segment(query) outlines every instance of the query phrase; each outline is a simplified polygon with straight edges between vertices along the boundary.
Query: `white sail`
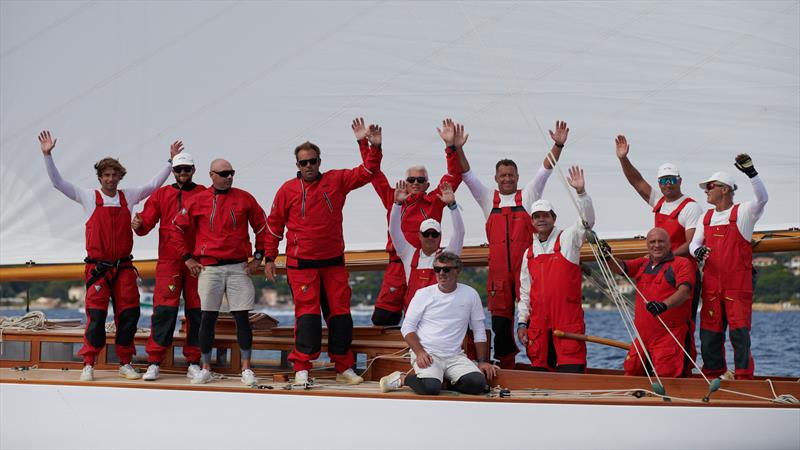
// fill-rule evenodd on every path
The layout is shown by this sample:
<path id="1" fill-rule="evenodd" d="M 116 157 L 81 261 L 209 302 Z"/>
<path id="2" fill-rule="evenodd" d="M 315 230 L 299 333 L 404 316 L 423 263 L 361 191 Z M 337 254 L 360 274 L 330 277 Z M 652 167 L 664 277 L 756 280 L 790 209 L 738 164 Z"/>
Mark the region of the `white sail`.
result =
<path id="1" fill-rule="evenodd" d="M 206 168 L 213 157 L 226 157 L 237 170 L 235 186 L 251 191 L 268 211 L 276 189 L 295 173 L 292 148 L 308 139 L 322 146 L 323 169 L 357 166 L 360 160 L 349 122 L 358 115 L 384 126 L 384 170 L 391 181 L 400 178 L 409 165 L 426 164 L 433 179 L 444 172 L 443 145 L 434 128 L 447 116 L 465 124 L 470 135 L 466 150 L 474 171 L 490 186 L 496 160 L 508 156 L 519 164 L 522 184 L 531 178 L 551 143 L 546 131 L 558 120 L 567 120 L 571 131 L 561 163 L 584 165 L 597 213 L 596 230 L 603 236 L 643 234 L 653 221 L 647 207 L 624 179 L 614 152 L 614 135 L 624 132 L 631 143 L 631 160 L 653 184 L 657 165 L 670 160 L 681 167 L 686 193 L 705 203 L 697 183 L 718 169 L 734 173 L 739 184 L 736 200 L 752 199 L 748 179 L 731 166 L 735 153 L 750 152 L 770 192 L 770 201 L 757 229 L 800 224 L 800 16 L 797 1 L 745 2 L 159 2 L 0 2 L 0 264 L 74 262 L 84 258 L 82 208 L 51 188 L 35 135 L 47 128 L 59 139 L 53 156 L 64 177 L 83 187 L 97 187 L 91 164 L 107 155 L 121 158 L 129 171 L 121 187 L 145 184 L 166 162 L 170 142 L 181 138 L 199 163 L 197 182 L 208 184 Z M 345 237 L 348 250 L 382 248 L 386 238 L 386 214 L 370 185 L 350 195 L 345 212 Z M 456 191 L 466 219 L 467 246 L 484 242 L 484 218 L 465 186 Z M 559 222 L 572 222 L 577 216 L 555 174 L 544 193 L 556 206 Z M 156 257 L 156 236 L 135 240 L 136 259 Z"/>

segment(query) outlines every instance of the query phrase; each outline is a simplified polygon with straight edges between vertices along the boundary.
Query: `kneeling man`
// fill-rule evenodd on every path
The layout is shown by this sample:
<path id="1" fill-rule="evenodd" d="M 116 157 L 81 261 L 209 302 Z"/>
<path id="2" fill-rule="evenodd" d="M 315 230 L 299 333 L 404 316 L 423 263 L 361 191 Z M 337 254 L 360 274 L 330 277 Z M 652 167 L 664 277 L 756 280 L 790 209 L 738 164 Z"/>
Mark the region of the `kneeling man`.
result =
<path id="1" fill-rule="evenodd" d="M 411 387 L 415 393 L 423 395 L 438 395 L 445 377 L 450 381 L 452 389 L 465 394 L 479 394 L 485 391 L 487 377 L 490 381 L 496 374 L 498 368 L 488 362 L 483 308 L 478 294 L 472 287 L 456 282 L 463 266 L 459 256 L 449 252 L 442 252 L 436 257 L 433 267 L 438 284 L 419 289 L 409 305 L 401 330 L 405 340 L 411 348 L 411 360 L 415 375 L 406 375 L 401 372 L 395 372 L 382 378 L 379 383 L 383 392 L 395 390 L 405 385 Z M 477 364 L 467 358 L 461 347 L 468 327 L 472 330 L 476 344 L 485 344 L 476 346 Z"/>

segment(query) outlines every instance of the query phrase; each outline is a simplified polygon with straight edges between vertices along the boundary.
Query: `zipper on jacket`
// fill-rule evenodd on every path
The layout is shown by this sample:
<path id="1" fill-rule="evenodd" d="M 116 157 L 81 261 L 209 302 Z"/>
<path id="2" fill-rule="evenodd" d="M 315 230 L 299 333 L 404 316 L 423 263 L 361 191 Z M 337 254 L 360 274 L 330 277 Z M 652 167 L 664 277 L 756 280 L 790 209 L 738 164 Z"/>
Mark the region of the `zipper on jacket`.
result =
<path id="1" fill-rule="evenodd" d="M 212 212 L 211 210 L 210 219 L 210 228 L 213 232 L 214 215 L 215 215 L 217 199 L 217 194 L 215 193 L 213 197 Z"/>
<path id="2" fill-rule="evenodd" d="M 305 187 L 303 182 L 301 178 L 300 180 L 302 193 L 301 208 L 301 217 L 305 217 L 306 192 Z"/>
<path id="3" fill-rule="evenodd" d="M 233 208 L 230 209 L 230 213 L 232 220 L 233 224 L 233 228 L 236 228 L 237 224 L 235 214 Z"/>
<path id="4" fill-rule="evenodd" d="M 332 204 L 327 195 L 324 191 L 322 194 L 324 199 L 326 202 L 329 208 L 330 212 L 333 212 L 333 209 Z"/>
<path id="5" fill-rule="evenodd" d="M 512 269 L 511 253 L 510 236 L 510 230 L 509 215 L 505 215 L 506 225 L 506 230 L 505 228 L 506 236 L 507 258 L 507 264 L 510 273 Z"/>

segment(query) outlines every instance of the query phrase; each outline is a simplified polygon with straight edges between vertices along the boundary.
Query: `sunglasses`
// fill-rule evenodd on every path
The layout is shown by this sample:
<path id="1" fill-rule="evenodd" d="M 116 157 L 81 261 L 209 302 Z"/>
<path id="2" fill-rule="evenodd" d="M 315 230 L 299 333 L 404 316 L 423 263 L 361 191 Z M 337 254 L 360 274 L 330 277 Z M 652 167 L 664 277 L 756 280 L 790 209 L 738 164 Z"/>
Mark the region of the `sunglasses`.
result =
<path id="1" fill-rule="evenodd" d="M 422 232 L 421 233 L 422 236 L 428 238 L 437 238 L 439 237 L 441 233 L 437 231 L 433 230 L 427 230 Z"/>
<path id="2" fill-rule="evenodd" d="M 659 185 L 664 186 L 674 185 L 677 184 L 680 179 L 680 177 L 676 176 L 666 176 L 658 179 L 658 181 Z"/>
<path id="3" fill-rule="evenodd" d="M 172 168 L 173 172 L 178 173 L 191 173 L 194 168 L 193 166 L 183 165 L 179 166 L 176 166 Z"/>
<path id="4" fill-rule="evenodd" d="M 211 171 L 214 173 L 219 176 L 223 178 L 226 178 L 231 177 L 235 175 L 235 170 L 225 170 L 223 171 Z"/>
<path id="5" fill-rule="evenodd" d="M 433 269 L 435 273 L 448 273 L 452 270 L 456 269 L 456 267 L 448 266 L 434 266 Z"/>
<path id="6" fill-rule="evenodd" d="M 708 192 L 718 187 L 723 187 L 724 185 L 725 184 L 710 182 L 706 184 L 705 192 Z"/>
<path id="7" fill-rule="evenodd" d="M 423 184 L 427 182 L 427 178 L 421 176 L 417 177 L 407 177 L 405 182 L 413 184 L 415 183 L 419 184 Z"/>
<path id="8" fill-rule="evenodd" d="M 303 167 L 307 166 L 309 164 L 313 165 L 317 165 L 320 159 L 316 158 L 311 158 L 309 159 L 303 160 L 299 160 L 297 161 L 300 166 Z"/>

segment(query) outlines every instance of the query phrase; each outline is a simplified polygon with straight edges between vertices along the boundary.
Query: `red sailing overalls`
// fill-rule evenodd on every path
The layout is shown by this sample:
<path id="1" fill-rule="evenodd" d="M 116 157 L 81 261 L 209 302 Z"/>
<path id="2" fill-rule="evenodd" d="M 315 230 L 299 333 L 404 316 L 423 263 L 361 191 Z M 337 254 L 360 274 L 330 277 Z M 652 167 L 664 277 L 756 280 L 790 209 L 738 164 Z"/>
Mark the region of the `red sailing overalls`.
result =
<path id="1" fill-rule="evenodd" d="M 678 207 L 669 215 L 660 213 L 661 208 L 666 199 L 662 196 L 653 209 L 655 217 L 654 226 L 664 229 L 669 234 L 672 252 L 686 242 L 686 229 L 679 224 L 678 217 L 681 211 L 690 203 L 696 201 L 688 197 L 684 199 Z M 700 276 L 697 263 L 695 259 L 691 257 L 687 257 L 696 276 L 696 282 L 693 288 L 690 304 L 691 305 L 690 314 L 691 319 L 690 330 L 690 337 L 686 348 L 690 355 L 693 361 L 696 360 L 697 352 L 694 336 L 694 331 L 696 327 L 696 318 L 700 297 Z M 687 376 L 690 372 L 693 365 L 690 363 L 685 365 Z"/>
<path id="2" fill-rule="evenodd" d="M 527 353 L 533 367 L 538 368 L 545 368 L 552 371 L 563 365 L 581 365 L 584 370 L 586 366 L 586 342 L 552 336 L 552 331 L 557 329 L 562 331 L 581 334 L 585 334 L 585 325 L 581 303 L 582 293 L 581 289 L 582 273 L 579 265 L 573 264 L 562 255 L 560 241 L 561 233 L 558 234 L 552 254 L 535 255 L 531 244 L 527 253 L 527 261 L 531 279 L 530 300 L 531 315 L 529 324 Z"/>
<path id="3" fill-rule="evenodd" d="M 516 301 L 519 297 L 519 281 L 522 258 L 526 249 L 531 245 L 534 230 L 530 216 L 522 205 L 522 190 L 517 190 L 515 197 L 515 207 L 500 207 L 500 192 L 495 190 L 492 210 L 486 223 L 486 234 L 489 246 L 487 289 L 488 297 L 488 308 L 492 316 L 492 330 L 494 334 L 494 356 L 500 363 L 500 368 L 513 369 L 515 365 L 515 356 L 518 352 L 514 335 L 514 309 Z"/>
<path id="4" fill-rule="evenodd" d="M 104 207 L 102 195 L 96 190 L 96 204 L 93 214 L 86 223 L 85 241 L 88 255 L 85 266 L 86 292 L 85 305 L 87 320 L 82 347 L 78 354 L 83 357 L 84 363 L 93 365 L 106 340 L 105 323 L 110 299 L 114 308 L 114 321 L 116 326 L 115 341 L 115 350 L 121 364 L 129 364 L 135 352 L 134 339 L 140 313 L 136 270 L 131 262 L 132 258 L 133 233 L 131 227 L 131 214 L 123 191 L 117 191 L 120 198 L 120 207 Z"/>
<path id="5" fill-rule="evenodd" d="M 638 289 L 635 302 L 635 317 L 634 324 L 643 340 L 645 348 L 649 354 L 658 375 L 662 377 L 672 377 L 689 376 L 690 366 L 688 372 L 681 347 L 686 345 L 687 338 L 694 338 L 688 334 L 690 330 L 691 302 L 687 300 L 679 306 L 669 309 L 657 317 L 652 316 L 647 310 L 645 301 L 639 291 L 650 301 L 660 301 L 674 294 L 677 289 L 676 275 L 679 271 L 679 264 L 689 264 L 689 258 L 673 257 L 651 268 L 649 258 L 641 258 L 646 260 L 638 268 L 635 273 L 628 273 L 635 281 Z M 641 360 L 637 354 L 640 350 L 638 339 L 628 352 L 624 363 L 625 375 L 644 376 L 646 371 L 641 361 L 648 361 L 643 352 Z M 681 344 L 676 343 L 660 322 L 659 317 Z"/>
<path id="6" fill-rule="evenodd" d="M 414 253 L 410 266 L 410 273 L 408 281 L 408 287 L 404 298 L 403 307 L 404 311 L 406 311 L 417 290 L 437 283 L 436 277 L 432 268 L 420 269 L 417 268 L 419 261 L 421 249 L 417 248 Z"/>
<path id="7" fill-rule="evenodd" d="M 736 379 L 753 379 L 754 363 L 750 348 L 750 332 L 752 313 L 752 249 L 750 243 L 742 237 L 736 224 L 740 204 L 735 204 L 732 209 L 728 224 L 715 226 L 710 225 L 713 209 L 708 210 L 703 220 L 705 239 L 704 245 L 712 249 L 703 267 L 701 326 L 700 334 L 702 355 L 704 363 L 703 373 L 710 377 L 717 377 L 727 371 L 724 346 L 724 334 L 726 326 L 730 326 L 729 335 L 734 352 L 735 374 Z"/>

